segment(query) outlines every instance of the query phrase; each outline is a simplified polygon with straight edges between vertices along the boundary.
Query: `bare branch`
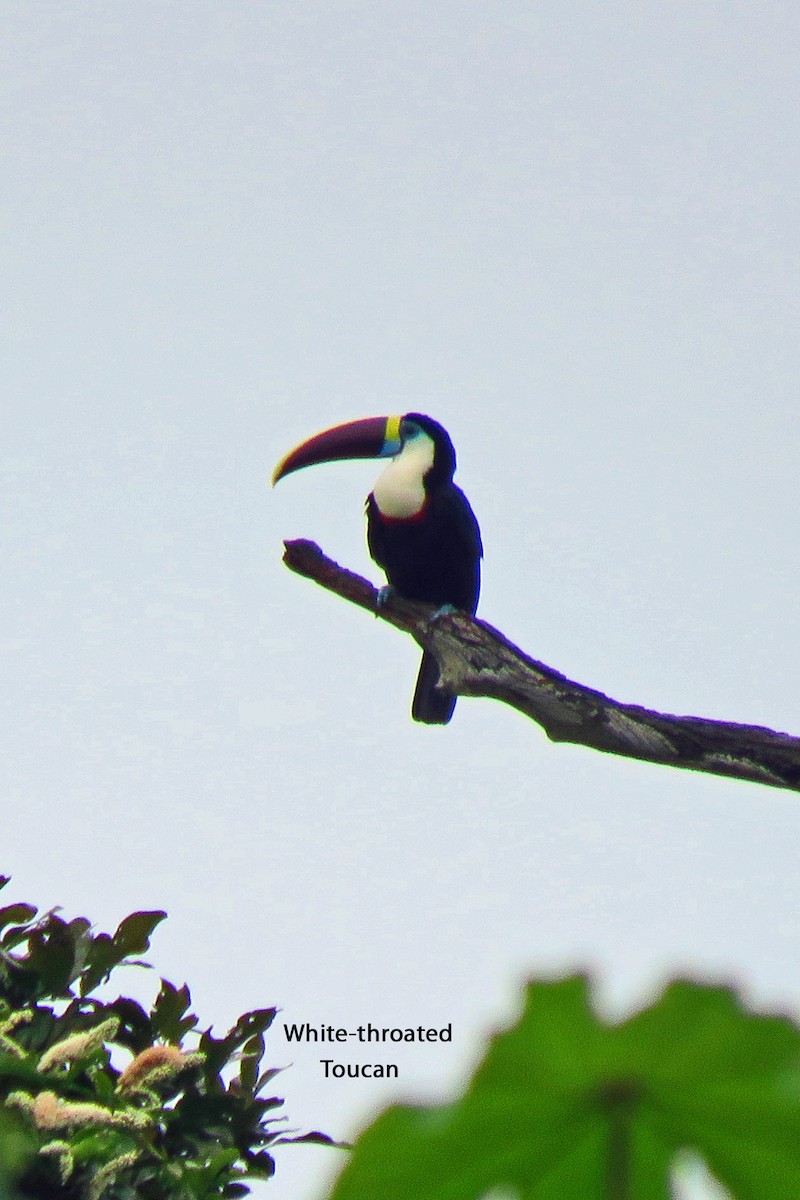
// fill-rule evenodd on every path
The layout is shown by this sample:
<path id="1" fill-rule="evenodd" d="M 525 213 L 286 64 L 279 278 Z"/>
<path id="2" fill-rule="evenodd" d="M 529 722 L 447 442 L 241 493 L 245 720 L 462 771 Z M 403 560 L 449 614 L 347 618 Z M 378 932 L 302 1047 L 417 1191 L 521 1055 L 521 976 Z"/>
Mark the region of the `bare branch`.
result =
<path id="1" fill-rule="evenodd" d="M 607 753 L 800 791 L 800 738 L 756 726 L 659 713 L 639 706 L 619 703 L 600 692 L 571 681 L 548 666 L 529 657 L 489 624 L 459 612 L 431 621 L 432 607 L 392 597 L 378 609 L 378 591 L 369 581 L 329 560 L 315 543 L 304 540 L 286 541 L 284 561 L 292 571 L 307 577 L 411 635 L 424 648 L 434 653 L 447 689 L 461 696 L 497 698 L 538 722 L 551 740 L 588 746 Z"/>

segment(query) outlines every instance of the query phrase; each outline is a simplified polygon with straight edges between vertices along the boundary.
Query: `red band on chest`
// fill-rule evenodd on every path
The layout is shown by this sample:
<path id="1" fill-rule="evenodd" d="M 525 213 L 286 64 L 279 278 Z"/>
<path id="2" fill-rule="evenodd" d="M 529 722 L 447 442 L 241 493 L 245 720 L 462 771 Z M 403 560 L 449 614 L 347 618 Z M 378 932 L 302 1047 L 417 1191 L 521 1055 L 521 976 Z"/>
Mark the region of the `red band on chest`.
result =
<path id="1" fill-rule="evenodd" d="M 377 510 L 380 521 L 386 525 L 402 525 L 418 523 L 424 520 L 427 515 L 427 503 L 424 503 L 422 507 L 418 512 L 406 517 L 397 517 L 389 516 Z"/>

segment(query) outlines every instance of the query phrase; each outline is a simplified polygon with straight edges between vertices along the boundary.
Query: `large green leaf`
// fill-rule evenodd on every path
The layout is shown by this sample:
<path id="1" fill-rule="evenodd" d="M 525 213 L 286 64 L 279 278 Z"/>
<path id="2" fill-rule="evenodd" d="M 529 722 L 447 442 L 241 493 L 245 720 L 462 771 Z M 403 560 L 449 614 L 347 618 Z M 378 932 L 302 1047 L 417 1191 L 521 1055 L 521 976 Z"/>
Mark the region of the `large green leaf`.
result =
<path id="1" fill-rule="evenodd" d="M 12 1200 L 17 1195 L 13 1182 L 20 1174 L 25 1163 L 33 1154 L 36 1148 L 32 1138 L 22 1128 L 18 1119 L 6 1111 L 0 1111 L 0 1200 Z"/>
<path id="2" fill-rule="evenodd" d="M 617 1024 L 605 1022 L 592 1010 L 588 981 L 582 976 L 556 981 L 530 983 L 522 1016 L 514 1027 L 494 1038 L 460 1101 L 444 1107 L 392 1106 L 357 1141 L 352 1157 L 332 1191 L 333 1200 L 480 1200 L 489 1194 L 537 1200 L 669 1200 L 671 1163 L 684 1147 L 696 1150 L 737 1200 L 796 1200 L 800 1193 L 800 1030 L 787 1019 L 746 1013 L 733 990 L 681 982 L 670 985 L 652 1006 Z"/>

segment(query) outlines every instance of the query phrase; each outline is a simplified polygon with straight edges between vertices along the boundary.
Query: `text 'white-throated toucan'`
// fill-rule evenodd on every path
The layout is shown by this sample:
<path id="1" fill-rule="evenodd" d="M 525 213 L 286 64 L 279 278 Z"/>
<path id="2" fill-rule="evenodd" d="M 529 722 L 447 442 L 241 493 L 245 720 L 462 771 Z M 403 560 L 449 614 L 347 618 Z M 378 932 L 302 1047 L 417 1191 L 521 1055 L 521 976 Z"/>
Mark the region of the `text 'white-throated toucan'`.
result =
<path id="1" fill-rule="evenodd" d="M 367 542 L 372 559 L 384 570 L 390 587 L 401 597 L 441 607 L 451 606 L 473 615 L 476 610 L 480 585 L 481 538 L 478 524 L 465 494 L 452 482 L 456 464 L 454 447 L 446 430 L 434 419 L 416 412 L 400 417 L 374 417 L 350 422 L 322 432 L 301 444 L 280 461 L 273 475 L 273 484 L 285 476 L 304 467 L 324 462 L 364 458 L 391 458 L 367 499 Z M 447 724 L 452 715 L 457 697 L 438 686 L 439 673 L 435 657 L 424 651 L 412 704 L 413 719 L 430 724 Z"/>

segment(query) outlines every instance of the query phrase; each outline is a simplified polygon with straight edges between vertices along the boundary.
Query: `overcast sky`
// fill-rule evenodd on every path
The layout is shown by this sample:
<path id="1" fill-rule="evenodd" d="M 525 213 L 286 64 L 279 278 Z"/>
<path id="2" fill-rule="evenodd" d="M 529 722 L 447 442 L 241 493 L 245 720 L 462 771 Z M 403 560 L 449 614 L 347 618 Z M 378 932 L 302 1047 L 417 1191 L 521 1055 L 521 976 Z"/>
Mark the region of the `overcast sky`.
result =
<path id="1" fill-rule="evenodd" d="M 369 462 L 321 466 L 268 488 L 274 462 L 302 437 L 349 418 L 425 410 L 449 428 L 487 549 L 481 613 L 537 659 L 626 702 L 800 732 L 798 601 L 798 155 L 798 7 L 788 3 L 460 2 L 321 0 L 33 3 L 2 3 L 2 458 L 3 870 L 15 878 L 6 894 L 113 926 L 134 907 L 169 910 L 150 957 L 168 979 L 190 982 L 202 1021 L 220 1028 L 248 1007 L 279 1004 L 288 1022 L 454 1026 L 451 1045 L 402 1047 L 398 1082 L 325 1081 L 316 1049 L 288 1045 L 277 1026 L 268 1046 L 292 1125 L 349 1137 L 379 1105 L 397 1097 L 442 1098 L 464 1081 L 482 1036 L 513 1015 L 527 974 L 589 967 L 615 1007 L 643 1000 L 673 971 L 738 979 L 757 1003 L 800 1013 L 798 795 L 552 746 L 534 724 L 495 702 L 461 700 L 449 728 L 415 727 L 408 714 L 418 655 L 413 642 L 281 567 L 283 537 L 311 536 L 338 560 L 382 583 L 364 548 L 363 501 L 380 467 Z M 312 1200 L 341 1159 L 334 1151 L 293 1146 L 280 1152 L 270 1200 Z"/>

